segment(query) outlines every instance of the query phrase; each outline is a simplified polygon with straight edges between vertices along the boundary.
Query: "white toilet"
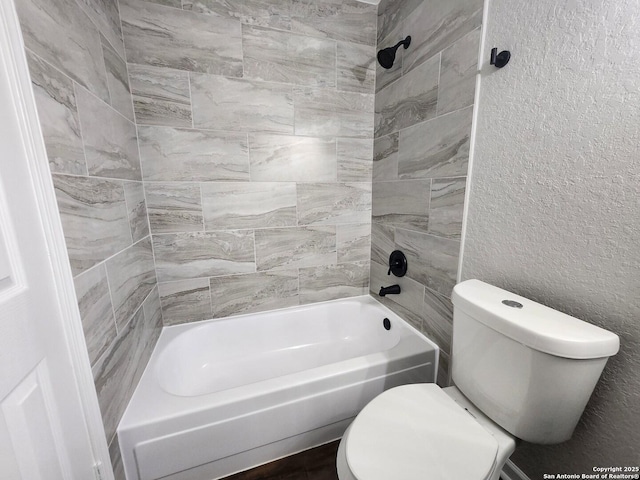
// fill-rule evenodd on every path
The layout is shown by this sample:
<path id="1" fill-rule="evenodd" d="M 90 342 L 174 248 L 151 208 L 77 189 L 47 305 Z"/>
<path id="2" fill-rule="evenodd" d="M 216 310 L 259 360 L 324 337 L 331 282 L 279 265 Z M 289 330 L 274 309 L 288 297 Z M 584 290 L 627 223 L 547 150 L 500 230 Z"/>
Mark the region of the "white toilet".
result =
<path id="1" fill-rule="evenodd" d="M 337 467 L 340 480 L 498 480 L 503 466 L 515 448 L 516 438 L 539 444 L 559 443 L 569 439 L 609 357 L 617 353 L 620 341 L 615 334 L 478 280 L 468 280 L 457 285 L 453 292 L 454 313 L 452 378 L 456 386 L 443 389 L 434 384 L 412 384 L 387 390 L 369 403 L 354 420 L 343 437 L 338 450 Z"/>

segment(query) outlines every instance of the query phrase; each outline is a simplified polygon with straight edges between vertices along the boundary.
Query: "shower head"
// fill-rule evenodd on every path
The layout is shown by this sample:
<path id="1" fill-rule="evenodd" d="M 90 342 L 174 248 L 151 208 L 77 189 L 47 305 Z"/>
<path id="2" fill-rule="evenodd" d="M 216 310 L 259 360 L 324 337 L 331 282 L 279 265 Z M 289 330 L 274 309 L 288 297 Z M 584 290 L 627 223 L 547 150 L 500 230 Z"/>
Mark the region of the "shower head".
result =
<path id="1" fill-rule="evenodd" d="M 402 44 L 406 50 L 411 42 L 411 37 L 408 35 L 405 39 L 397 43 L 395 46 L 386 48 L 378 51 L 377 56 L 378 61 L 382 67 L 386 69 L 390 69 L 393 65 L 395 58 L 397 50 Z"/>

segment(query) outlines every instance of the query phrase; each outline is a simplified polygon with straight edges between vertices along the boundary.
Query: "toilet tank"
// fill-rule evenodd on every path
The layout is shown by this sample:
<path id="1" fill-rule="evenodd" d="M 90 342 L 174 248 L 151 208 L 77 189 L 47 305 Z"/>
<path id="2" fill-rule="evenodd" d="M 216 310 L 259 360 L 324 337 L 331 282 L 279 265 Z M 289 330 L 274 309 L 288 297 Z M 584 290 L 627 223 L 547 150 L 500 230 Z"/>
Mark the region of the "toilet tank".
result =
<path id="1" fill-rule="evenodd" d="M 516 437 L 538 444 L 551 444 L 563 442 L 570 438 L 609 357 L 617 353 L 619 346 L 618 336 L 610 332 L 517 295 L 477 280 L 467 280 L 455 286 L 452 297 L 454 307 L 452 380 L 469 400 L 494 421 Z"/>

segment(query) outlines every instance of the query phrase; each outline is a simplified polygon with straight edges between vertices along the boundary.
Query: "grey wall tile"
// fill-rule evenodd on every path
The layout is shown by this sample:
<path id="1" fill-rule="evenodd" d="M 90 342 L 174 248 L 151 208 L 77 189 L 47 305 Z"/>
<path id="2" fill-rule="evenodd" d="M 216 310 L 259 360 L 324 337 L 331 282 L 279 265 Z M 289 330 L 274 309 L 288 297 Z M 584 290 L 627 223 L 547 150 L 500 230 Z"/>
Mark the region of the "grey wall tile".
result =
<path id="1" fill-rule="evenodd" d="M 189 74 L 178 70 L 142 65 L 128 64 L 130 85 L 133 97 L 136 120 L 137 124 L 174 126 L 179 127 L 192 127 L 192 120 L 191 103 L 189 81 Z"/>
<path id="2" fill-rule="evenodd" d="M 109 100 L 105 69 L 99 33 L 87 15 L 82 11 L 74 0 L 22 0 L 16 3 L 25 45 L 28 49 L 71 78 L 83 85 L 105 101 Z"/>
<path id="3" fill-rule="evenodd" d="M 374 93 L 376 78 L 376 49 L 374 45 L 365 45 L 353 43 L 341 42 L 337 42 L 337 86 L 338 90 L 358 92 L 361 93 Z"/>
<path id="4" fill-rule="evenodd" d="M 337 177 L 337 167 L 336 144 L 335 139 L 327 138 L 257 134 L 249 135 L 250 149 L 251 175 L 251 181 L 335 181 Z"/>
<path id="5" fill-rule="evenodd" d="M 119 446 L 118 438 L 117 433 L 109 445 L 109 453 L 111 461 L 111 465 L 113 470 L 114 476 L 114 480 L 126 480 L 126 478 L 122 461 L 121 452 Z"/>
<path id="6" fill-rule="evenodd" d="M 351 223 L 365 223 L 369 221 L 371 209 L 371 183 L 328 184 L 324 183 L 302 183 L 297 186 L 297 201 L 298 221 L 300 225 L 331 225 Z"/>
<path id="7" fill-rule="evenodd" d="M 291 86 L 217 76 L 192 74 L 191 82 L 194 122 L 195 127 L 237 131 L 265 131 L 281 133 L 293 133 L 294 112 L 292 90 Z"/>
<path id="8" fill-rule="evenodd" d="M 461 236 L 466 185 L 466 177 L 458 177 L 460 178 L 442 179 L 432 179 L 429 222 L 429 233 L 450 238 L 460 238 Z"/>
<path id="9" fill-rule="evenodd" d="M 183 0 L 182 4 L 185 10 L 190 10 L 195 12 L 216 15 L 232 19 L 239 19 L 243 24 L 256 25 L 277 28 L 283 30 L 290 30 L 291 26 L 290 14 L 291 8 L 291 0 L 244 0 L 240 2 L 233 0 Z"/>
<path id="10" fill-rule="evenodd" d="M 161 333 L 163 322 L 162 311 L 158 288 L 156 286 L 149 294 L 143 302 L 142 307 L 145 319 L 144 331 L 142 337 L 140 352 L 141 362 L 145 366 Z M 138 375 L 141 376 L 143 370 L 138 370 Z"/>
<path id="11" fill-rule="evenodd" d="M 387 69 L 383 68 L 376 59 L 375 69 L 376 67 L 376 84 L 375 88 L 377 92 L 381 90 L 388 85 L 395 81 L 402 76 L 402 62 L 405 49 L 401 47 L 396 50 L 396 55 L 395 60 L 391 68 Z M 384 38 L 378 42 L 377 50 L 394 46 L 400 41 L 405 39 L 407 35 L 403 35 L 403 23 L 398 23 L 394 29 Z"/>
<path id="12" fill-rule="evenodd" d="M 370 139 L 348 138 L 337 138 L 336 142 L 338 177 L 338 181 L 345 182 L 351 181 L 358 182 L 371 182 L 372 177 L 373 157 L 373 141 Z"/>
<path id="13" fill-rule="evenodd" d="M 370 258 L 371 240 L 371 223 L 364 223 L 362 224 L 356 224 L 336 225 L 337 263 L 360 262 L 368 262 Z"/>
<path id="14" fill-rule="evenodd" d="M 166 6 L 180 9 L 183 8 L 182 3 L 187 3 L 187 0 L 184 1 L 186 2 L 182 2 L 182 0 L 144 0 L 153 3 Z M 128 0 L 123 0 L 126 1 Z"/>
<path id="15" fill-rule="evenodd" d="M 190 71 L 225 75 L 238 77 L 242 75 L 242 46 L 240 22 L 209 15 L 201 15 L 188 11 L 173 9 L 145 2 L 136 2 L 132 4 L 121 4 L 121 16 L 128 62 L 134 63 L 166 67 Z"/>
<path id="16" fill-rule="evenodd" d="M 374 182 L 379 181 L 383 181 L 394 180 L 398 178 L 398 160 L 399 138 L 399 132 L 374 139 L 373 166 L 372 178 Z"/>
<path id="17" fill-rule="evenodd" d="M 154 182 L 145 184 L 145 189 L 150 228 L 153 234 L 179 232 L 204 231 L 200 186 L 196 183 L 178 183 Z"/>
<path id="18" fill-rule="evenodd" d="M 193 181 L 226 180 L 249 180 L 249 158 L 246 134 L 230 132 L 218 132 L 181 129 L 169 127 L 139 127 L 138 131 L 143 173 L 145 181 Z"/>
<path id="19" fill-rule="evenodd" d="M 92 178 L 61 175 L 54 175 L 53 180 L 71 266 L 74 274 L 80 273 L 123 249 L 131 244 L 131 235 L 122 182 Z"/>
<path id="20" fill-rule="evenodd" d="M 405 31 L 411 32 L 412 38 L 411 46 L 405 53 L 403 60 L 403 74 L 417 67 L 460 38 L 480 26 L 482 19 L 483 0 L 437 0 L 433 2 L 423 2 L 406 18 Z"/>
<path id="21" fill-rule="evenodd" d="M 396 249 L 395 242 L 395 231 L 394 227 L 376 222 L 374 221 L 371 225 L 371 261 L 388 266 L 390 254 Z"/>
<path id="22" fill-rule="evenodd" d="M 87 171 L 77 110 L 73 81 L 27 50 L 27 57 L 36 103 L 50 166 L 52 173 L 65 173 L 79 175 L 86 175 Z"/>
<path id="23" fill-rule="evenodd" d="M 154 235 L 153 242 L 158 280 L 162 282 L 212 276 L 219 276 L 242 273 L 254 273 L 256 268 L 254 240 L 253 231 L 219 231 L 206 233 L 200 232 Z"/>
<path id="24" fill-rule="evenodd" d="M 212 318 L 211 303 L 211 298 L 209 286 L 209 278 L 196 278 L 194 279 L 164 283 L 159 284 L 159 293 L 162 306 L 163 320 L 165 326 L 204 320 Z"/>
<path id="25" fill-rule="evenodd" d="M 371 138 L 373 121 L 374 95 L 349 92 L 336 91 L 332 89 L 324 88 L 294 87 L 295 121 L 295 135 L 333 136 Z"/>
<path id="26" fill-rule="evenodd" d="M 132 237 L 132 241 L 135 243 L 149 234 L 149 224 L 143 186 L 141 182 L 124 182 L 124 191 L 127 207 Z"/>
<path id="27" fill-rule="evenodd" d="M 447 354 L 451 354 L 453 319 L 453 306 L 450 299 L 425 287 L 424 302 L 425 311 L 424 316 L 424 333 L 436 342 L 441 349 Z"/>
<path id="28" fill-rule="evenodd" d="M 305 268 L 300 269 L 300 304 L 324 301 L 353 296 L 364 295 L 368 292 L 369 282 L 369 262 L 363 262 Z"/>
<path id="29" fill-rule="evenodd" d="M 243 25 L 242 29 L 244 72 L 244 78 L 311 86 L 329 86 L 334 87 L 336 83 L 336 45 L 335 41 L 298 35 L 286 32 L 260 27 Z"/>
<path id="30" fill-rule="evenodd" d="M 439 115 L 457 110 L 473 104 L 475 92 L 476 78 L 478 71 L 478 50 L 481 34 L 479 27 L 449 47 L 443 50 L 441 60 L 440 84 L 437 109 Z"/>
<path id="31" fill-rule="evenodd" d="M 292 0 L 291 23 L 293 31 L 315 36 L 324 36 L 335 39 L 370 45 L 376 45 L 376 6 L 354 0 Z"/>
<path id="32" fill-rule="evenodd" d="M 424 0 L 383 0 L 379 3 L 377 15 L 377 37 L 379 43 L 391 33 L 395 29 L 397 25 L 401 25 L 403 20 L 407 18 Z"/>
<path id="33" fill-rule="evenodd" d="M 277 268 L 304 267 L 335 264 L 337 259 L 336 246 L 336 226 L 321 226 L 319 227 L 302 227 L 256 230 L 255 234 L 256 246 L 256 262 L 258 270 L 268 270 Z"/>
<path id="34" fill-rule="evenodd" d="M 78 0 L 78 4 L 90 18 L 111 46 L 118 54 L 122 59 L 125 56 L 118 5 L 118 0 Z"/>
<path id="35" fill-rule="evenodd" d="M 218 318 L 234 315 L 294 306 L 298 305 L 298 273 L 296 269 L 289 269 L 275 272 L 262 272 L 251 274 L 212 278 L 210 285 L 211 290 L 213 317 Z"/>
<path id="36" fill-rule="evenodd" d="M 156 284 L 156 277 L 150 237 L 142 240 L 107 260 L 106 265 L 109 282 L 115 313 L 117 326 L 120 331 L 139 307 Z"/>
<path id="37" fill-rule="evenodd" d="M 101 40 L 106 70 L 110 101 L 111 106 L 132 122 L 135 121 L 131 94 L 129 86 L 129 81 L 126 63 L 116 51 L 111 46 L 105 37 L 101 35 Z"/>
<path id="38" fill-rule="evenodd" d="M 120 178 L 135 180 L 141 180 L 140 163 L 135 125 L 99 99 L 82 88 L 76 88 L 76 95 L 88 170 L 90 175 Z"/>
<path id="39" fill-rule="evenodd" d="M 252 183 L 244 182 L 242 183 L 209 183 L 201 185 L 205 227 L 206 230 L 215 230 L 293 226 L 297 225 L 296 210 L 296 183 L 268 182 L 260 182 Z"/>
<path id="40" fill-rule="evenodd" d="M 86 271 L 74 278 L 74 282 L 87 348 L 89 355 L 90 362 L 93 366 L 96 361 L 107 349 L 116 337 L 117 332 L 105 266 L 103 263 L 91 269 Z"/>
<path id="41" fill-rule="evenodd" d="M 429 222 L 430 180 L 422 181 L 403 181 L 377 182 L 373 184 L 372 217 L 374 222 L 427 232 Z"/>
<path id="42" fill-rule="evenodd" d="M 377 93 L 375 101 L 375 136 L 380 137 L 435 117 L 437 101 L 440 57 L 436 56 L 425 62 L 411 72 Z"/>
<path id="43" fill-rule="evenodd" d="M 418 125 L 400 132 L 398 162 L 398 173 L 401 178 L 447 177 L 466 176 L 468 166 L 470 137 L 471 133 L 472 107 L 470 107 Z"/>
<path id="44" fill-rule="evenodd" d="M 456 240 L 442 238 L 431 235 L 397 228 L 395 234 L 395 241 L 398 248 L 404 252 L 407 257 L 408 265 L 407 276 L 443 295 L 450 296 L 456 280 L 460 242 Z M 424 254 L 429 251 L 429 255 Z"/>

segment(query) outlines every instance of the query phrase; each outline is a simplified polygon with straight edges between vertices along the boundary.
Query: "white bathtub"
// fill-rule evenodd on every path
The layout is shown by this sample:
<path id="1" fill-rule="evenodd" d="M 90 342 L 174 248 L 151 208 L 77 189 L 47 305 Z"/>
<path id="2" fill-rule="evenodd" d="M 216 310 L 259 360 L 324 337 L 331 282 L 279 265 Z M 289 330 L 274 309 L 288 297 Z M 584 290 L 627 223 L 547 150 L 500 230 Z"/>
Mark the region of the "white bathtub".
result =
<path id="1" fill-rule="evenodd" d="M 423 337 L 391 311 L 369 296 L 353 298 L 165 328 L 118 428 L 118 436 L 127 480 L 209 480 L 218 478 L 340 438 L 355 415 L 373 398 L 384 390 L 401 384 L 435 381 L 439 347 Z M 383 327 L 384 318 L 390 319 L 390 331 Z"/>

